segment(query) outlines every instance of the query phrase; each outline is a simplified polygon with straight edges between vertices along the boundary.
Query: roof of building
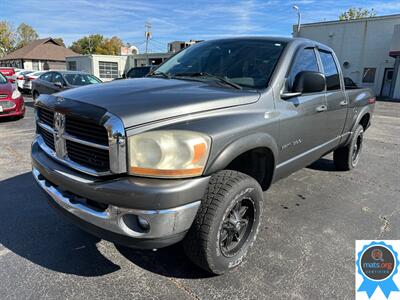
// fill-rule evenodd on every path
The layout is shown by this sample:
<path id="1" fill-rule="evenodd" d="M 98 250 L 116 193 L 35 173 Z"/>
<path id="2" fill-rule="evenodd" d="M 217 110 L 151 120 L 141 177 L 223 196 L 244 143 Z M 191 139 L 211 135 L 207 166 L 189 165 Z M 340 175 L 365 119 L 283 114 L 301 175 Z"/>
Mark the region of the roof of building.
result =
<path id="1" fill-rule="evenodd" d="M 21 59 L 36 60 L 59 61 L 65 61 L 67 56 L 78 55 L 75 52 L 63 46 L 53 39 L 49 37 L 50 38 L 39 39 L 32 42 L 27 45 L 8 54 L 0 59 L 1 60 L 12 60 Z"/>
<path id="2" fill-rule="evenodd" d="M 393 15 L 388 15 L 371 17 L 349 20 L 340 20 L 326 21 L 310 23 L 303 23 L 302 22 L 301 27 L 315 26 L 325 25 L 336 24 L 340 24 L 356 22 L 375 21 L 386 19 L 396 18 L 400 18 L 400 14 L 391 14 Z M 296 27 L 298 25 L 296 24 L 292 26 Z"/>

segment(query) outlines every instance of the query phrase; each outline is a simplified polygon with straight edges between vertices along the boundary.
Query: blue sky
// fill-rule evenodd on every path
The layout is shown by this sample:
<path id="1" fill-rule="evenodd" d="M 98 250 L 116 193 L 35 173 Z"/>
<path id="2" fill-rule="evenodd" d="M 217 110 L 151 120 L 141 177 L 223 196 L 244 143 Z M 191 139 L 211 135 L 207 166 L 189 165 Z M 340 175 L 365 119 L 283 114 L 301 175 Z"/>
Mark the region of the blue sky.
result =
<path id="1" fill-rule="evenodd" d="M 296 12 L 291 7 L 298 4 L 302 12 L 303 23 L 337 19 L 339 14 L 351 7 L 375 8 L 379 15 L 400 13 L 400 0 L 389 0 L 385 1 L 373 0 L 360 1 L 320 0 L 275 1 L 271 0 L 218 0 L 190 1 L 178 0 L 174 1 L 156 0 L 116 0 L 112 1 L 74 0 L 65 1 L 57 0 L 44 0 L 16 1 L 0 0 L 0 20 L 7 20 L 15 26 L 22 22 L 26 22 L 35 28 L 41 37 L 62 37 L 68 46 L 73 41 L 85 35 L 99 33 L 109 37 L 116 35 L 122 38 L 125 43 L 139 44 L 144 41 L 144 21 L 151 21 L 153 26 L 153 40 L 150 50 L 155 51 L 165 50 L 167 42 L 174 40 L 199 39 L 207 39 L 239 35 L 282 35 L 287 36 L 291 35 L 292 26 L 297 20 Z"/>

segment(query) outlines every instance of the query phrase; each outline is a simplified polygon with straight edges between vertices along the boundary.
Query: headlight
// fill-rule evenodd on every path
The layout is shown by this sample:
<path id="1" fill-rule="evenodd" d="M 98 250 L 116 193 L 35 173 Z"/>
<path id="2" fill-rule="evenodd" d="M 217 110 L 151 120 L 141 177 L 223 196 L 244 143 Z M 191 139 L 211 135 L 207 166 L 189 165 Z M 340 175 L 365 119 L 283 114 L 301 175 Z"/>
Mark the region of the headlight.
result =
<path id="1" fill-rule="evenodd" d="M 15 89 L 12 94 L 12 99 L 16 99 L 20 97 L 21 95 L 21 93 L 17 90 L 19 89 Z"/>
<path id="2" fill-rule="evenodd" d="M 197 132 L 174 130 L 166 131 L 152 131 L 129 137 L 128 142 L 128 152 L 129 174 L 149 177 L 172 178 L 180 178 L 198 176 L 202 174 L 209 154 L 211 140 L 209 136 Z"/>

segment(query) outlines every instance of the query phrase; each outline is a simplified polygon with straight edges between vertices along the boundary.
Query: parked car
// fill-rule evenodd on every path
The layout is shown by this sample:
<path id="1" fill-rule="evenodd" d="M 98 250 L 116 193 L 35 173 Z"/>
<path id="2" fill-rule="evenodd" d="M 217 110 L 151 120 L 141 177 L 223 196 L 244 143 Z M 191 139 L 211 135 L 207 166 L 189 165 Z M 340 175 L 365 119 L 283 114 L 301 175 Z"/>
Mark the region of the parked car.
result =
<path id="1" fill-rule="evenodd" d="M 24 75 L 24 77 L 23 90 L 29 93 L 32 91 L 32 82 L 38 78 L 38 77 L 47 72 L 48 71 L 34 71 L 34 72 Z"/>
<path id="2" fill-rule="evenodd" d="M 16 72 L 13 77 L 15 78 L 15 82 L 17 87 L 20 91 L 23 91 L 24 87 L 24 84 L 28 74 L 35 72 L 31 70 L 21 70 L 17 72 Z"/>
<path id="3" fill-rule="evenodd" d="M 23 118 L 25 113 L 25 109 L 24 100 L 21 94 L 18 90 L 14 84 L 10 83 L 8 79 L 0 72 L 0 118 L 7 117 L 14 117 Z"/>
<path id="4" fill-rule="evenodd" d="M 0 67 L 0 73 L 2 73 L 7 79 L 10 83 L 15 83 L 15 78 L 13 77 L 16 71 L 15 70 L 13 67 Z"/>
<path id="5" fill-rule="evenodd" d="M 141 67 L 136 67 L 132 68 L 127 72 L 126 77 L 127 78 L 140 78 L 144 77 L 148 74 L 149 74 L 152 68 L 152 66 L 145 66 Z"/>
<path id="6" fill-rule="evenodd" d="M 65 91 L 54 95 L 39 97 L 36 106 L 38 132 L 32 145 L 33 175 L 39 185 L 49 196 L 50 204 L 83 229 L 103 238 L 132 247 L 156 249 L 181 241 L 188 257 L 197 265 L 212 273 L 221 274 L 239 265 L 256 239 L 260 227 L 265 199 L 263 193 L 274 182 L 310 164 L 328 153 L 333 152 L 333 160 L 337 170 L 352 170 L 360 161 L 364 135 L 370 124 L 376 98 L 369 89 L 357 89 L 346 91 L 340 65 L 332 49 L 320 43 L 306 39 L 269 37 L 242 37 L 201 42 L 186 48 L 165 62 L 148 77 L 134 80 L 122 80 Z"/>
<path id="7" fill-rule="evenodd" d="M 346 90 L 347 89 L 357 89 L 359 88 L 355 82 L 350 78 L 348 77 L 344 77 L 344 82 Z"/>
<path id="8" fill-rule="evenodd" d="M 36 100 L 40 94 L 51 94 L 62 91 L 64 90 L 88 85 L 101 83 L 102 81 L 93 75 L 81 72 L 75 71 L 51 71 L 41 75 L 39 78 L 38 78 L 32 82 L 32 95 L 34 100 Z"/>

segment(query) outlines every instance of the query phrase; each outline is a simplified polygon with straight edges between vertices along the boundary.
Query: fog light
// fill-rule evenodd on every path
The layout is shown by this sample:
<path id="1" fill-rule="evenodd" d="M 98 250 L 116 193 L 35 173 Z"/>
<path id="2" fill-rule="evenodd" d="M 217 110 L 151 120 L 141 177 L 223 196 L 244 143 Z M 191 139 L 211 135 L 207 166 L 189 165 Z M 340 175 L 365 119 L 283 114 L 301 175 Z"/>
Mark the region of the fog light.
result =
<path id="1" fill-rule="evenodd" d="M 139 225 L 143 230 L 148 231 L 150 229 L 150 225 L 148 221 L 144 218 L 140 216 L 138 216 L 138 221 Z"/>

